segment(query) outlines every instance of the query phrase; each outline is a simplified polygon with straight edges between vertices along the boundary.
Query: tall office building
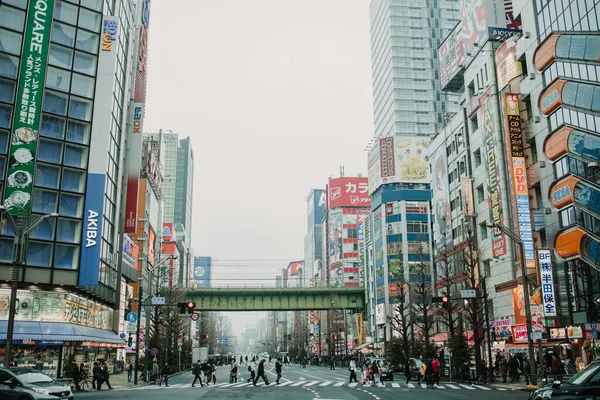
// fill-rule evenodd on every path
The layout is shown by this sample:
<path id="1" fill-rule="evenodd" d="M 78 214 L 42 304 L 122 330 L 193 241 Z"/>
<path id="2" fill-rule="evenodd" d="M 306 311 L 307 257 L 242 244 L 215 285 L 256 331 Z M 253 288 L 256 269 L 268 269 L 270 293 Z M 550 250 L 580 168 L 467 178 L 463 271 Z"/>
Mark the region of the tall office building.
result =
<path id="1" fill-rule="evenodd" d="M 120 256 L 122 241 L 119 221 L 123 211 L 126 128 L 133 98 L 132 83 L 136 73 L 135 53 L 138 29 L 149 13 L 149 1 L 116 1 L 90 0 L 79 2 L 16 0 L 0 0 L 0 154 L 4 213 L 0 235 L 0 280 L 11 281 L 14 236 L 6 211 L 24 225 L 56 212 L 59 217 L 46 219 L 29 235 L 26 259 L 18 275 L 19 284 L 16 334 L 12 343 L 18 365 L 25 365 L 34 361 L 25 354 L 41 354 L 45 372 L 59 377 L 69 370 L 72 362 L 90 362 L 99 358 L 110 360 L 117 359 L 117 349 L 126 343 L 116 335 L 121 284 Z M 8 304 L 10 293 L 3 288 L 0 292 L 0 303 Z M 6 334 L 6 324 L 0 323 L 0 335 Z M 7 311 L 2 311 L 0 319 L 7 320 Z"/>
<path id="2" fill-rule="evenodd" d="M 439 64 L 437 57 L 437 48 L 459 20 L 458 5 L 457 0 L 420 0 L 416 1 L 396 0 L 372 0 L 370 8 L 371 22 L 372 69 L 375 125 L 375 137 L 399 135 L 424 135 L 433 137 L 442 125 L 445 114 L 454 114 L 458 109 L 455 96 L 440 93 Z"/>
<path id="3" fill-rule="evenodd" d="M 320 284 L 315 277 L 324 266 L 325 262 L 323 252 L 323 230 L 322 225 L 325 214 L 326 200 L 325 189 L 312 189 L 307 199 L 307 231 L 304 241 L 305 264 L 304 266 L 305 270 L 302 287 L 310 287 L 311 281 L 313 282 L 313 286 L 318 287 Z"/>
<path id="4" fill-rule="evenodd" d="M 192 219 L 193 197 L 194 161 L 194 157 L 190 138 L 188 137 L 179 141 L 177 152 L 176 178 L 175 193 L 174 216 L 174 224 L 178 237 L 182 238 L 187 249 L 191 248 L 191 233 Z"/>

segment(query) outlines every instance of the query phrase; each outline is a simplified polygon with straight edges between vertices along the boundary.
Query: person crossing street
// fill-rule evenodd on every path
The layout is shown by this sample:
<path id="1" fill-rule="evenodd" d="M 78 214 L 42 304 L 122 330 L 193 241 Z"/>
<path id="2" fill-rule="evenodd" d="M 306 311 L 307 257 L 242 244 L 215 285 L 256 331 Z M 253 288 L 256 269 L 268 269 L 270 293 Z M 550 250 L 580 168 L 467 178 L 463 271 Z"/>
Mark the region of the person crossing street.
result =
<path id="1" fill-rule="evenodd" d="M 256 373 L 256 365 L 254 357 L 253 357 L 251 362 L 250 363 L 249 367 L 248 365 L 248 370 L 250 373 L 251 374 L 247 382 L 253 382 L 255 381 Z"/>
<path id="2" fill-rule="evenodd" d="M 277 374 L 276 384 L 280 384 L 280 380 L 282 375 L 282 367 L 281 358 L 277 358 L 275 365 L 276 374 Z"/>
<path id="3" fill-rule="evenodd" d="M 350 362 L 349 368 L 350 374 L 349 382 L 352 383 L 354 379 L 354 382 L 358 382 L 357 378 L 356 369 L 356 357 L 353 357 L 351 361 Z"/>
<path id="4" fill-rule="evenodd" d="M 201 377 L 202 371 L 202 366 L 200 360 L 198 360 L 198 362 L 194 364 L 193 370 L 192 371 L 194 376 L 194 380 L 192 384 L 192 387 L 194 387 L 197 380 L 200 382 L 200 386 L 203 387 L 204 385 L 202 381 L 202 375 Z"/>
<path id="5" fill-rule="evenodd" d="M 258 370 L 254 382 L 253 380 L 253 385 L 256 386 L 256 384 L 261 377 L 262 377 L 266 385 L 269 385 L 269 382 L 265 374 L 264 365 L 266 360 L 262 359 L 259 364 L 258 366 Z"/>

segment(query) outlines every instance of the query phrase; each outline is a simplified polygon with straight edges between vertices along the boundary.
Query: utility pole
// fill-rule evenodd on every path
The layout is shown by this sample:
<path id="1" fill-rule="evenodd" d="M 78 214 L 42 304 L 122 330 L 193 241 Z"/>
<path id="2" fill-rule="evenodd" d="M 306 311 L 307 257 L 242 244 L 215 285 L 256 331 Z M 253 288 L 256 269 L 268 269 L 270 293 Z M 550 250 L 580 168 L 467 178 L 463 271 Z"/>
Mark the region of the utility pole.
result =
<path id="1" fill-rule="evenodd" d="M 5 347 L 4 366 L 6 368 L 10 367 L 12 352 L 12 345 L 14 333 L 14 327 L 16 311 L 17 292 L 21 278 L 21 272 L 22 268 L 26 263 L 26 251 L 28 239 L 28 235 L 36 229 L 45 219 L 58 217 L 58 213 L 53 213 L 44 215 L 26 228 L 27 221 L 27 217 L 17 217 L 17 221 L 4 205 L 0 205 L 0 212 L 4 211 L 8 222 L 15 233 L 12 264 L 11 287 L 9 305 L 9 312 L 7 328 L 7 342 Z"/>
<path id="2" fill-rule="evenodd" d="M 535 386 L 537 383 L 537 378 L 535 372 L 535 361 L 534 346 L 532 336 L 532 320 L 530 304 L 530 298 L 528 280 L 526 270 L 526 266 L 524 246 L 522 241 L 516 234 L 505 227 L 506 226 L 495 224 L 488 224 L 487 228 L 498 228 L 519 246 L 519 254 L 521 266 L 522 280 L 524 299 L 524 305 L 526 313 L 526 322 L 528 342 L 528 350 L 530 366 L 530 371 L 531 383 Z"/>

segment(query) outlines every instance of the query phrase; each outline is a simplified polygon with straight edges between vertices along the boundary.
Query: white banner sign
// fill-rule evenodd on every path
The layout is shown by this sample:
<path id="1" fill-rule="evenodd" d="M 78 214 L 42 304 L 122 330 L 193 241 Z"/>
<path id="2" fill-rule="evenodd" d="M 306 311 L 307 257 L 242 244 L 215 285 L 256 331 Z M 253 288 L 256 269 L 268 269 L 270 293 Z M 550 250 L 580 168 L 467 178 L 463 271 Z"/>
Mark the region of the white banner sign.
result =
<path id="1" fill-rule="evenodd" d="M 538 250 L 538 260 L 542 289 L 542 295 L 545 317 L 553 317 L 557 316 L 556 307 L 555 291 L 553 282 L 553 278 L 551 258 L 550 250 L 545 249 L 543 250 Z"/>

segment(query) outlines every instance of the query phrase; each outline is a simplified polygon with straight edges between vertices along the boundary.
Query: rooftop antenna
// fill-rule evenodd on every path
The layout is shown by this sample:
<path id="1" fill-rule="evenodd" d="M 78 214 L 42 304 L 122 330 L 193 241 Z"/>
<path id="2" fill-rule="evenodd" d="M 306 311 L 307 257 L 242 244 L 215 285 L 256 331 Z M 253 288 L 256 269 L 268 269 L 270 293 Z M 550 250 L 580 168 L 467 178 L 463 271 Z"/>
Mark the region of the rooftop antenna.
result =
<path id="1" fill-rule="evenodd" d="M 344 177 L 344 166 L 340 166 L 340 177 Z"/>

